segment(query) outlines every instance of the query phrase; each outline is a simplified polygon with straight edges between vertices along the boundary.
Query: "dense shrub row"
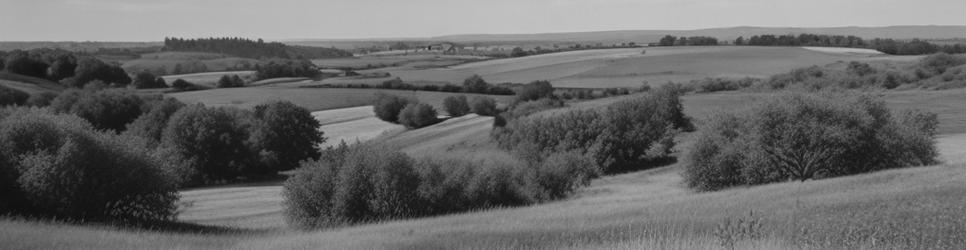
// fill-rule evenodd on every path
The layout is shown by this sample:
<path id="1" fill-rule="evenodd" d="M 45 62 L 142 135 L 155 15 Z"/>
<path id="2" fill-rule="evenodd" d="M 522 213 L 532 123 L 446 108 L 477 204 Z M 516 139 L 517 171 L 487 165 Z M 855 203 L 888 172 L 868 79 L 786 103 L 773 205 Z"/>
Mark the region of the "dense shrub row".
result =
<path id="1" fill-rule="evenodd" d="M 98 132 L 86 121 L 72 115 L 57 115 L 45 110 L 19 108 L 0 112 L 5 114 L 0 116 L 0 196 L 4 197 L 0 205 L 0 213 L 4 213 L 86 220 L 158 220 L 173 219 L 176 207 L 174 203 L 178 198 L 176 185 L 166 174 L 156 159 L 134 138 L 124 137 L 105 132 Z"/>
<path id="2" fill-rule="evenodd" d="M 31 96 L 31 95 L 25 92 L 15 89 L 0 85 L 0 106 L 17 105 L 25 105 Z"/>
<path id="3" fill-rule="evenodd" d="M 851 62 L 842 70 L 823 68 L 815 66 L 793 70 L 787 73 L 775 75 L 764 81 L 760 82 L 753 87 L 759 89 L 785 89 L 816 90 L 830 88 L 859 89 L 904 89 L 913 88 L 942 89 L 966 87 L 966 69 L 961 65 L 966 65 L 966 57 L 941 53 L 928 56 L 910 67 L 898 68 L 878 68 L 867 63 L 857 62 Z"/>
<path id="4" fill-rule="evenodd" d="M 687 156 L 688 163 L 684 176 L 689 186 L 701 190 L 715 190 L 738 185 L 748 185 L 790 180 L 804 180 L 854 174 L 886 169 L 935 164 L 937 155 L 933 139 L 938 122 L 935 114 L 912 111 L 895 113 L 887 108 L 883 102 L 867 95 L 821 93 L 823 94 L 782 94 L 756 104 L 752 109 L 721 114 L 712 119 L 702 128 Z"/>
<path id="5" fill-rule="evenodd" d="M 295 225 L 308 228 L 441 214 L 482 208 L 521 205 L 562 198 L 587 182 L 599 172 L 592 160 L 579 154 L 555 154 L 543 162 L 531 164 L 513 160 L 478 162 L 459 160 L 426 159 L 416 160 L 398 151 L 371 145 L 358 145 L 350 147 L 344 145 L 326 151 L 320 160 L 306 163 L 284 184 L 285 213 L 289 221 Z"/>
<path id="6" fill-rule="evenodd" d="M 639 167 L 649 161 L 666 157 L 673 146 L 673 137 L 678 131 L 692 128 L 689 119 L 684 116 L 679 98 L 680 92 L 664 88 L 651 93 L 612 104 L 601 110 L 573 110 L 561 113 L 538 116 L 532 116 L 509 120 L 505 127 L 494 128 L 493 136 L 503 148 L 531 156 L 526 158 L 542 159 L 556 152 L 575 151 L 591 155 L 596 163 L 606 172 Z"/>

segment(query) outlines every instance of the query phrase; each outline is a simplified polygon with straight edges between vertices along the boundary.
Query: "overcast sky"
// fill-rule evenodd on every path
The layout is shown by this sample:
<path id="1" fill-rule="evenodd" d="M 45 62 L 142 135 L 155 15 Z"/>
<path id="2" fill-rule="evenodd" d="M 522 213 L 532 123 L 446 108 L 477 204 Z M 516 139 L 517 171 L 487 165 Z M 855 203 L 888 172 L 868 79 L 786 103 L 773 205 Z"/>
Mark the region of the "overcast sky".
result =
<path id="1" fill-rule="evenodd" d="M 739 26 L 800 27 L 920 25 L 966 25 L 966 0 L 0 0 L 0 41 L 85 41 L 160 41 L 166 36 L 194 37 L 231 36 L 268 39 L 425 37 L 455 34 L 504 33 L 531 33 L 642 29 L 690 29 Z"/>

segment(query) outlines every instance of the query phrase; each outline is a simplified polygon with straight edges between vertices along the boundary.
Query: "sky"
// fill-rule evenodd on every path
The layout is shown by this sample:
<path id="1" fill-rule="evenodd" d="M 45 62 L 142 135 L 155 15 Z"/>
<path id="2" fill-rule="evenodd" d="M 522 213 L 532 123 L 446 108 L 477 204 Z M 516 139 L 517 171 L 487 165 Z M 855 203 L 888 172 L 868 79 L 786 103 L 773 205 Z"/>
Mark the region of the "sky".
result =
<path id="1" fill-rule="evenodd" d="M 458 34 L 506 34 L 622 30 L 667 29 L 681 30 L 741 26 L 792 27 L 888 26 L 897 25 L 966 25 L 966 0 L 0 0 L 0 41 L 159 41 L 166 37 L 232 37 L 263 38 L 267 40 L 431 37 Z"/>

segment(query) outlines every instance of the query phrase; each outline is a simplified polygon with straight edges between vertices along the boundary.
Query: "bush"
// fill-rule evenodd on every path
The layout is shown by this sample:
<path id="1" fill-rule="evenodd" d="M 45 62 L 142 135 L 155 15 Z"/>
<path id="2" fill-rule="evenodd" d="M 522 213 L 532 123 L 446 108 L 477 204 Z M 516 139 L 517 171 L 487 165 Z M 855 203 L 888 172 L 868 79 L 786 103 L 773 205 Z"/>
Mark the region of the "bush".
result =
<path id="1" fill-rule="evenodd" d="M 767 183 L 791 179 L 805 180 L 855 174 L 885 169 L 935 164 L 937 155 L 933 139 L 937 122 L 936 115 L 916 111 L 893 114 L 882 101 L 865 95 L 825 93 L 821 95 L 793 94 L 780 95 L 758 104 L 744 114 L 734 114 L 724 115 L 712 120 L 698 136 L 687 157 L 689 164 L 684 174 L 686 180 L 691 187 L 702 190 L 715 190 L 736 185 Z"/>
<path id="2" fill-rule="evenodd" d="M 537 100 L 544 98 L 549 98 L 553 97 L 553 87 L 549 81 L 534 81 L 523 86 L 517 93 L 517 102 L 523 102 Z"/>
<path id="3" fill-rule="evenodd" d="M 143 71 L 138 73 L 133 80 L 133 86 L 138 89 L 145 89 L 166 88 L 168 87 L 162 78 L 158 77 L 151 73 L 147 71 Z"/>
<path id="4" fill-rule="evenodd" d="M 467 96 L 462 95 L 458 96 L 451 96 L 444 98 L 443 103 L 444 111 L 448 113 L 451 117 L 459 117 L 468 114 L 471 110 L 466 97 Z"/>
<path id="5" fill-rule="evenodd" d="M 325 142 L 323 134 L 319 129 L 321 125 L 308 110 L 286 101 L 277 101 L 259 105 L 254 108 L 254 117 L 259 124 L 253 134 L 251 140 L 259 150 L 263 164 L 277 171 L 286 171 L 298 167 L 300 161 L 317 159 L 320 155 L 318 145 Z"/>
<path id="6" fill-rule="evenodd" d="M 409 128 L 414 129 L 425 127 L 439 122 L 436 111 L 431 105 L 420 103 L 410 103 L 399 113 L 399 123 Z"/>
<path id="7" fill-rule="evenodd" d="M 596 176 L 596 168 L 589 158 L 576 154 L 562 154 L 551 156 L 547 162 L 536 162 L 530 165 L 510 159 L 495 159 L 490 161 L 478 162 L 459 159 L 442 159 L 426 158 L 416 161 L 397 151 L 388 148 L 362 144 L 351 147 L 344 145 L 326 150 L 320 160 L 307 162 L 284 184 L 285 214 L 290 223 L 307 228 L 441 214 L 485 208 L 522 205 L 566 197 L 578 187 L 586 184 L 591 177 Z"/>
<path id="8" fill-rule="evenodd" d="M 374 112 L 379 119 L 393 123 L 399 123 L 400 113 L 408 104 L 417 102 L 411 99 L 401 97 L 393 95 L 385 94 L 381 92 L 377 93 L 373 104 Z"/>
<path id="9" fill-rule="evenodd" d="M 487 97 L 473 97 L 470 102 L 470 106 L 471 112 L 481 116 L 493 116 L 499 113 L 497 110 L 497 106 L 496 102 L 493 98 Z"/>
<path id="10" fill-rule="evenodd" d="M 224 76 L 220 77 L 217 83 L 217 87 L 220 88 L 227 88 L 244 87 L 245 82 L 241 78 L 234 74 L 231 78 L 227 75 L 222 75 Z"/>
<path id="11" fill-rule="evenodd" d="M 107 129 L 117 131 L 124 131 L 127 124 L 133 121 L 141 115 L 144 102 L 140 96 L 133 91 L 122 89 L 110 89 L 101 91 L 93 91 L 89 90 L 64 92 L 52 101 L 51 109 L 57 112 L 74 114 L 90 122 L 98 129 Z"/>
<path id="12" fill-rule="evenodd" d="M 106 63 L 98 59 L 91 57 L 87 57 L 79 60 L 73 77 L 63 79 L 65 84 L 69 86 L 77 88 L 81 88 L 91 81 L 98 80 L 110 84 L 125 86 L 131 83 L 132 79 L 127 74 L 119 65 Z"/>
<path id="13" fill-rule="evenodd" d="M 178 193 L 170 179 L 159 167 L 157 162 L 140 146 L 129 139 L 106 133 L 95 132 L 92 126 L 75 116 L 55 115 L 36 109 L 22 109 L 0 121 L 0 176 L 4 180 L 0 189 L 5 201 L 0 207 L 0 212 L 13 212 L 19 214 L 87 220 L 174 220 Z"/>
<path id="14" fill-rule="evenodd" d="M 53 101 L 59 94 L 52 92 L 39 92 L 41 93 L 36 93 L 30 96 L 27 100 L 25 104 L 29 106 L 38 107 L 46 107 L 51 105 Z"/>
<path id="15" fill-rule="evenodd" d="M 678 94 L 672 91 L 662 90 L 649 95 L 614 103 L 601 110 L 592 110 L 580 109 L 554 114 L 513 119 L 505 127 L 494 129 L 493 136 L 504 149 L 513 150 L 522 147 L 531 147 L 542 157 L 558 152 L 574 151 L 578 153 L 591 155 L 604 172 L 620 171 L 626 169 L 647 166 L 649 161 L 656 160 L 667 157 L 670 149 L 673 145 L 673 136 L 680 130 L 687 130 L 690 126 L 690 120 L 683 115 Z"/>
<path id="16" fill-rule="evenodd" d="M 0 106 L 5 106 L 14 105 L 18 106 L 20 105 L 24 105 L 31 96 L 25 92 L 15 89 L 4 86 L 0 86 Z"/>
<path id="17" fill-rule="evenodd" d="M 228 108 L 207 108 L 202 105 L 193 105 L 182 108 L 173 114 L 162 134 L 162 142 L 161 146 L 168 156 L 166 162 L 179 179 L 183 185 L 195 185 L 210 181 L 231 180 L 241 176 L 252 176 L 272 172 L 261 165 L 258 152 L 249 145 L 249 139 L 254 120 L 249 112 Z"/>
<path id="18" fill-rule="evenodd" d="M 413 161 L 404 154 L 370 146 L 357 146 L 351 149 L 344 147 L 338 152 L 320 161 L 307 162 L 295 175 L 285 182 L 283 193 L 285 197 L 285 213 L 290 222 L 303 227 L 314 227 L 392 218 L 401 218 L 414 216 L 418 205 L 417 189 L 419 184 L 419 176 L 413 168 Z"/>
<path id="19" fill-rule="evenodd" d="M 162 100 L 153 102 L 144 114 L 140 116 L 127 126 L 126 134 L 132 136 L 141 138 L 145 140 L 149 147 L 153 147 L 158 145 L 162 140 L 162 134 L 172 115 L 185 106 L 185 104 L 173 98 L 165 98 Z"/>
<path id="20" fill-rule="evenodd" d="M 183 91 L 190 90 L 196 88 L 195 84 L 189 82 L 180 78 L 175 80 L 171 83 L 171 87 L 176 90 Z"/>
<path id="21" fill-rule="evenodd" d="M 490 84 L 485 81 L 480 75 L 474 75 L 464 80 L 463 87 L 463 91 L 467 93 L 485 93 L 489 88 Z"/>

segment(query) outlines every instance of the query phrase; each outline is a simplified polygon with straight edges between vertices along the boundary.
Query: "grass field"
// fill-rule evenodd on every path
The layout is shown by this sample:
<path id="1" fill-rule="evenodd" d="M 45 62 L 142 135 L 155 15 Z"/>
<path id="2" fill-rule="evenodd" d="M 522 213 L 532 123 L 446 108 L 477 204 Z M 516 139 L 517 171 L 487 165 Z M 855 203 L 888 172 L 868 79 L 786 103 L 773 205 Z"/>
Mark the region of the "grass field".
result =
<path id="1" fill-rule="evenodd" d="M 43 92 L 53 92 L 57 93 L 64 89 L 63 86 L 55 82 L 44 79 L 27 76 L 0 71 L 0 85 L 23 91 L 29 94 L 33 94 Z"/>
<path id="2" fill-rule="evenodd" d="M 662 47 L 622 49 L 590 50 L 556 53 L 524 57 L 483 61 L 442 68 L 426 69 L 378 69 L 370 71 L 385 71 L 406 81 L 418 83 L 424 82 L 435 83 L 443 82 L 458 83 L 473 74 L 479 74 L 488 81 L 497 83 L 508 82 L 524 83 L 536 80 L 549 80 L 557 87 L 640 87 L 645 80 L 650 84 L 661 84 L 671 81 L 686 81 L 708 77 L 764 77 L 811 65 L 824 65 L 840 61 L 882 59 L 891 57 L 867 53 L 856 53 L 837 51 L 823 51 L 794 47 L 715 46 L 711 47 Z"/>
<path id="3" fill-rule="evenodd" d="M 792 182 L 706 193 L 696 193 L 682 186 L 678 167 L 672 166 L 598 179 L 568 200 L 527 207 L 499 209 L 421 219 L 404 220 L 320 231 L 294 231 L 282 228 L 278 205 L 277 187 L 265 186 L 204 189 L 184 192 L 185 200 L 200 200 L 182 215 L 183 220 L 246 228 L 222 233 L 178 233 L 55 224 L 40 222 L 9 220 L 0 221 L 0 242 L 13 249 L 28 248 L 144 248 L 324 249 L 506 249 L 510 248 L 567 249 L 605 248 L 628 249 L 722 249 L 714 230 L 726 221 L 750 216 L 760 221 L 761 238 L 738 241 L 736 245 L 764 249 L 786 249 L 839 247 L 853 249 L 957 248 L 963 246 L 966 223 L 960 213 L 966 204 L 960 196 L 966 189 L 966 165 L 949 165 L 888 171 L 865 175 L 804 182 Z"/>
<path id="4" fill-rule="evenodd" d="M 263 87 L 230 88 L 174 93 L 169 95 L 187 103 L 203 103 L 210 106 L 234 106 L 248 108 L 271 100 L 286 100 L 313 111 L 317 111 L 369 105 L 376 92 L 383 92 L 389 94 L 412 97 L 423 102 L 434 105 L 439 111 L 443 98 L 454 95 L 461 95 L 462 93 L 392 90 L 320 88 L 301 88 L 286 86 L 261 86 Z M 489 96 L 500 102 L 506 103 L 511 100 L 514 96 Z M 478 94 L 465 94 L 470 97 Z"/>
<path id="5" fill-rule="evenodd" d="M 312 60 L 313 63 L 324 68 L 354 68 L 358 69 L 367 68 L 388 68 L 386 67 L 396 68 L 415 69 L 433 67 L 442 67 L 460 64 L 472 61 L 482 60 L 486 57 L 454 55 L 428 54 L 414 54 L 412 55 L 402 55 L 380 56 L 367 55 L 345 58 L 319 59 Z"/>

